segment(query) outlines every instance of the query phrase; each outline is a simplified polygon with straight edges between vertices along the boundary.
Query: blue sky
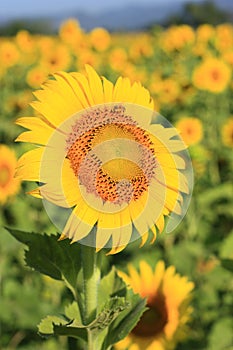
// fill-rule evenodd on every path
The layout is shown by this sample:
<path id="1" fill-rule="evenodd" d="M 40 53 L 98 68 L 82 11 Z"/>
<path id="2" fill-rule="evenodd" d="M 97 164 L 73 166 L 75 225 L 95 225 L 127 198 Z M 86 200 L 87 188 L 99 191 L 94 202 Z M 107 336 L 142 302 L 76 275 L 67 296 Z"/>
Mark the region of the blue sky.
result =
<path id="1" fill-rule="evenodd" d="M 117 7 L 127 4 L 146 4 L 167 3 L 169 4 L 177 2 L 184 2 L 188 0 L 119 0 L 115 1 L 103 0 L 87 0 L 83 1 L 77 0 L 38 0 L 5 0 L 1 2 L 0 9 L 0 18 L 6 17 L 9 18 L 21 17 L 47 15 L 59 14 L 72 11 L 73 10 L 81 9 L 90 11 L 95 12 L 100 12 L 105 9 Z M 199 0 L 191 0 L 194 1 L 201 1 Z"/>

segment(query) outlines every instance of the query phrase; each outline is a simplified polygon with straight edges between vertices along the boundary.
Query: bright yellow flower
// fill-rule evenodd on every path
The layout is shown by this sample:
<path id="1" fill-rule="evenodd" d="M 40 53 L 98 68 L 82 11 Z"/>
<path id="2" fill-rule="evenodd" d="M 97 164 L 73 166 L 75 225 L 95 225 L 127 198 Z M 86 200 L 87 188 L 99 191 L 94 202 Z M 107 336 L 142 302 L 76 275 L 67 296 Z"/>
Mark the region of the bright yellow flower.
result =
<path id="1" fill-rule="evenodd" d="M 36 88 L 40 87 L 41 84 L 46 80 L 48 73 L 45 68 L 43 68 L 40 66 L 36 67 L 35 67 L 28 71 L 26 78 L 26 80 L 29 86 Z"/>
<path id="2" fill-rule="evenodd" d="M 99 55 L 99 54 L 88 48 L 82 48 L 78 54 L 77 52 L 77 59 L 76 63 L 77 67 L 78 70 L 82 68 L 85 64 L 88 64 L 96 68 L 97 68 L 99 64 L 101 59 Z"/>
<path id="3" fill-rule="evenodd" d="M 221 60 L 217 58 L 206 58 L 200 65 L 196 67 L 193 73 L 193 84 L 199 89 L 203 90 L 207 90 L 213 93 L 220 93 L 226 89 L 230 81 L 231 77 L 231 70 L 228 65 Z"/>
<path id="4" fill-rule="evenodd" d="M 0 44 L 0 65 L 7 68 L 13 66 L 17 63 L 18 63 L 20 56 L 19 52 L 16 46 L 13 42 L 9 41 L 5 41 Z"/>
<path id="5" fill-rule="evenodd" d="M 151 87 L 153 91 L 156 95 L 159 102 L 159 103 L 164 104 L 162 103 L 167 104 L 172 103 L 179 97 L 180 93 L 180 88 L 179 83 L 175 80 L 171 78 L 168 78 L 164 79 L 159 80 L 161 81 L 156 81 L 151 84 Z"/>
<path id="6" fill-rule="evenodd" d="M 209 41 L 209 40 L 214 38 L 215 32 L 215 28 L 212 26 L 208 24 L 203 24 L 198 27 L 196 31 L 197 39 L 198 42 L 205 42 Z"/>
<path id="7" fill-rule="evenodd" d="M 45 71 L 46 70 L 50 73 L 52 73 L 56 71 L 67 69 L 69 65 L 71 60 L 71 56 L 69 51 L 67 47 L 65 45 L 57 43 L 57 45 L 55 42 L 51 50 L 47 51 L 45 51 L 41 60 L 41 65 L 45 67 Z"/>
<path id="8" fill-rule="evenodd" d="M 229 147 L 233 147 L 233 118 L 231 118 L 223 125 L 222 130 L 222 140 L 223 144 Z"/>
<path id="9" fill-rule="evenodd" d="M 18 46 L 21 51 L 26 53 L 30 53 L 34 50 L 35 46 L 35 41 L 28 31 L 24 30 L 22 30 L 18 32 L 16 36 L 16 42 Z"/>
<path id="10" fill-rule="evenodd" d="M 174 349 L 178 342 L 183 340 L 187 331 L 187 323 L 189 320 L 192 309 L 189 305 L 190 297 L 190 292 L 194 289 L 194 284 L 188 281 L 187 277 L 182 277 L 175 271 L 175 267 L 171 266 L 166 269 L 163 261 L 159 261 L 154 270 L 143 259 L 140 263 L 140 273 L 131 265 L 128 266 L 128 274 L 121 272 L 119 274 L 134 292 L 140 294 L 142 298 L 147 298 L 147 306 L 149 309 L 145 312 L 136 326 L 126 338 L 114 347 L 119 350 L 131 350 L 135 349 L 140 350 L 170 350 Z"/>
<path id="11" fill-rule="evenodd" d="M 77 45 L 80 41 L 82 41 L 83 32 L 78 21 L 75 19 L 73 19 L 71 18 L 62 23 L 59 30 L 59 35 L 60 37 L 65 43 L 73 45 L 73 44 Z"/>
<path id="12" fill-rule="evenodd" d="M 101 51 L 106 51 L 109 47 L 111 43 L 111 37 L 109 33 L 106 29 L 102 28 L 96 28 L 92 30 L 89 35 L 89 39 L 92 46 L 98 51 L 103 52 Z"/>
<path id="13" fill-rule="evenodd" d="M 30 194 L 42 197 L 60 207 L 74 208 L 63 230 L 62 238 L 69 237 L 74 242 L 83 239 L 91 232 L 95 237 L 94 245 L 98 250 L 106 246 L 112 248 L 110 253 L 115 253 L 123 249 L 132 238 L 134 228 L 142 239 L 142 244 L 147 240 L 149 228 L 156 238 L 156 227 L 161 232 L 164 227 L 164 216 L 172 213 L 181 214 L 182 193 L 189 193 L 185 175 L 181 172 L 185 165 L 184 160 L 176 152 L 183 151 L 186 147 L 182 141 L 173 137 L 177 135 L 176 129 L 171 127 L 165 128 L 161 125 L 153 123 L 152 116 L 156 121 L 158 117 L 153 112 L 153 102 L 148 91 L 138 83 L 131 84 L 128 78 L 120 77 L 114 85 L 103 76 L 102 80 L 91 66 L 86 65 L 86 74 L 61 72 L 53 75 L 55 79 L 45 83 L 42 89 L 34 93 L 37 99 L 32 105 L 35 110 L 40 113 L 41 117 L 21 117 L 16 123 L 30 130 L 22 133 L 17 140 L 43 145 L 24 154 L 18 161 L 17 176 L 21 179 L 40 182 L 41 186 Z"/>
<path id="14" fill-rule="evenodd" d="M 187 145 L 192 145 L 197 143 L 200 142 L 203 136 L 203 129 L 201 121 L 199 119 L 191 117 L 186 117 L 188 118 L 183 118 L 179 120 L 176 124 L 177 129 L 180 131 L 181 135 L 182 138 Z"/>
<path id="15" fill-rule="evenodd" d="M 153 55 L 153 47 L 150 41 L 150 37 L 149 36 L 145 34 L 142 34 L 137 36 L 131 45 L 129 51 L 130 58 L 131 58 L 136 61 L 142 57 L 149 57 Z"/>
<path id="16" fill-rule="evenodd" d="M 216 37 L 215 35 L 216 45 L 217 49 L 222 53 L 224 51 L 230 49 L 232 49 L 233 43 L 233 26 L 229 24 L 221 24 L 216 27 Z"/>
<path id="17" fill-rule="evenodd" d="M 126 49 L 124 49 L 120 47 L 115 47 L 109 54 L 109 63 L 112 69 L 118 71 L 122 71 L 126 65 L 128 60 L 127 54 L 125 50 Z"/>
<path id="18" fill-rule="evenodd" d="M 15 154 L 8 146 L 1 144 L 0 145 L 0 204 L 4 204 L 10 196 L 12 196 L 16 194 L 19 190 L 20 181 L 19 180 L 14 178 L 15 170 L 17 162 L 15 155 Z"/>
<path id="19" fill-rule="evenodd" d="M 162 42 L 161 41 L 161 46 L 164 50 L 169 52 L 172 51 L 176 50 L 180 50 L 186 46 L 194 43 L 195 38 L 195 34 L 193 29 L 190 26 L 186 25 L 182 25 L 178 26 L 173 26 L 167 29 L 163 34 L 161 38 Z"/>
<path id="20" fill-rule="evenodd" d="M 232 66 L 233 69 L 233 49 L 229 51 L 226 51 L 222 56 L 222 57 L 226 63 L 227 63 Z"/>

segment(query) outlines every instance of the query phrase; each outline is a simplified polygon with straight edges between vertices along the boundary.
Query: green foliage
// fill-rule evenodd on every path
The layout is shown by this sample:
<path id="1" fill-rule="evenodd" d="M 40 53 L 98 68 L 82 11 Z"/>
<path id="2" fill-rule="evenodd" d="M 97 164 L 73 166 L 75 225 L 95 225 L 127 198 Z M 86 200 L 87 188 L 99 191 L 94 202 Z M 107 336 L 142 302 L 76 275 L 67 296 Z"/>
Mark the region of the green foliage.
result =
<path id="1" fill-rule="evenodd" d="M 27 245 L 28 249 L 25 252 L 25 261 L 28 266 L 40 272 L 57 280 L 64 280 L 67 286 L 71 290 L 76 301 L 74 301 L 65 308 L 65 312 L 63 316 L 48 316 L 42 320 L 38 327 L 40 335 L 47 337 L 52 335 L 59 336 L 67 336 L 80 339 L 84 342 L 87 342 L 89 332 L 91 332 L 97 349 L 106 350 L 113 344 L 122 339 L 130 332 L 137 323 L 144 311 L 146 310 L 145 305 L 146 301 L 134 294 L 117 274 L 116 270 L 112 269 L 105 277 L 101 279 L 98 291 L 98 302 L 97 315 L 94 321 L 85 326 L 80 311 L 80 303 L 84 302 L 78 291 L 82 289 L 78 284 L 78 276 L 82 268 L 80 254 L 80 245 L 77 243 L 72 245 L 66 240 L 58 241 L 58 236 L 54 235 L 44 235 L 16 230 L 8 228 L 9 233 L 20 242 Z M 85 305 L 81 305 L 81 310 L 85 309 Z"/>
<path id="2" fill-rule="evenodd" d="M 216 25 L 221 23 L 226 22 L 231 20 L 230 14 L 228 12 L 221 9 L 211 0 L 207 0 L 199 3 L 192 2 L 192 1 L 188 2 L 184 5 L 183 9 L 180 14 L 176 14 L 172 16 L 166 20 L 166 25 L 177 24 L 177 25 L 182 24 L 187 24 L 196 27 L 202 24 L 206 24 L 207 23 L 212 25 Z"/>
<path id="3" fill-rule="evenodd" d="M 60 242 L 58 240 L 59 236 L 55 235 L 51 235 L 51 236 L 25 232 L 8 228 L 8 231 L 19 241 L 27 245 L 29 249 L 25 251 L 25 260 L 28 266 L 52 278 L 59 280 L 64 280 L 69 288 L 74 292 L 77 287 L 77 277 L 81 268 L 80 250 L 80 246 L 76 244 L 71 245 L 68 239 Z"/>
<path id="4" fill-rule="evenodd" d="M 0 35 L 5 36 L 12 36 L 16 35 L 18 31 L 23 29 L 28 31 L 33 34 L 51 34 L 55 33 L 52 27 L 51 21 L 44 19 L 37 19 L 33 20 L 25 19 L 18 19 L 20 20 L 15 20 L 11 21 L 5 25 L 0 27 Z"/>

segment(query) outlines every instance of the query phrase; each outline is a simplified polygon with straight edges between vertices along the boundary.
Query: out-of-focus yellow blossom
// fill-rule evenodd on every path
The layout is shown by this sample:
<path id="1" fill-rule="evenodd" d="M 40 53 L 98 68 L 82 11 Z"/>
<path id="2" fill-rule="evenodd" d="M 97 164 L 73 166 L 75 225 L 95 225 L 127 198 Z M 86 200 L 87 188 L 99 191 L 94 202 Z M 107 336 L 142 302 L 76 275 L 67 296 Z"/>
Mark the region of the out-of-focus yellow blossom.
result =
<path id="1" fill-rule="evenodd" d="M 69 66 L 71 60 L 71 56 L 69 51 L 67 47 L 65 45 L 57 43 L 56 45 L 55 42 L 51 51 L 45 52 L 44 53 L 41 60 L 41 65 L 44 65 L 46 72 L 47 70 L 50 74 L 51 73 L 62 70 L 66 70 Z"/>
<path id="2" fill-rule="evenodd" d="M 18 50 L 16 46 L 12 41 L 8 40 L 1 43 L 0 44 L 0 66 L 2 66 L 6 68 L 13 66 L 19 61 L 20 57 L 19 51 Z"/>
<path id="3" fill-rule="evenodd" d="M 20 51 L 21 51 L 28 54 L 29 53 L 31 53 L 35 48 L 35 41 L 33 37 L 29 32 L 25 30 L 20 30 L 16 35 L 16 42 Z"/>
<path id="4" fill-rule="evenodd" d="M 62 41 L 68 44 L 74 45 L 78 45 L 82 40 L 83 34 L 83 32 L 78 21 L 75 19 L 73 19 L 71 18 L 62 23 L 59 30 L 59 35 Z"/>
<path id="5" fill-rule="evenodd" d="M 193 72 L 193 84 L 199 89 L 203 90 L 207 90 L 214 93 L 220 93 L 225 90 L 230 82 L 231 76 L 231 70 L 227 64 L 221 60 L 217 58 L 206 58 L 201 64 L 197 66 Z"/>
<path id="6" fill-rule="evenodd" d="M 165 78 L 167 79 L 161 79 L 160 81 L 156 81 L 153 83 L 151 85 L 152 92 L 156 95 L 159 102 L 159 103 L 163 104 L 167 104 L 175 102 L 175 101 L 178 97 L 180 93 L 180 86 L 176 80 L 169 78 Z"/>
<path id="7" fill-rule="evenodd" d="M 33 87 L 34 88 L 38 88 L 46 79 L 48 74 L 45 68 L 41 66 L 37 66 L 28 71 L 27 75 L 26 80 L 29 86 Z"/>
<path id="8" fill-rule="evenodd" d="M 198 27 L 196 31 L 196 36 L 197 42 L 204 42 L 204 43 L 214 38 L 215 34 L 215 28 L 211 25 L 207 24 L 203 24 Z"/>
<path id="9" fill-rule="evenodd" d="M 19 179 L 14 179 L 15 170 L 17 162 L 15 154 L 8 146 L 1 144 L 0 145 L 0 205 L 5 203 L 8 199 L 10 197 L 14 195 L 18 192 L 20 187 L 20 183 Z"/>
<path id="10" fill-rule="evenodd" d="M 222 137 L 222 140 L 223 144 L 229 147 L 233 147 L 233 117 L 232 117 L 223 125 L 221 133 Z"/>
<path id="11" fill-rule="evenodd" d="M 109 47 L 111 43 L 111 37 L 109 33 L 106 29 L 102 28 L 96 28 L 92 30 L 89 35 L 89 39 L 91 44 L 94 48 L 96 50 L 102 52 L 102 51 L 106 51 Z"/>
<path id="12" fill-rule="evenodd" d="M 184 141 L 187 145 L 192 145 L 197 143 L 200 142 L 203 136 L 203 127 L 201 122 L 199 119 L 192 117 L 187 117 L 179 120 L 176 124 L 177 129 L 180 131 L 180 134 Z"/>
<path id="13" fill-rule="evenodd" d="M 231 49 L 233 45 L 233 29 L 232 25 L 228 24 L 221 24 L 216 27 L 216 35 L 215 40 L 216 40 L 215 44 L 218 50 L 222 53 L 223 51 Z"/>
<path id="14" fill-rule="evenodd" d="M 164 50 L 169 52 L 175 50 L 180 50 L 184 47 L 189 44 L 193 44 L 195 40 L 195 35 L 194 31 L 190 26 L 186 25 L 182 25 L 178 26 L 173 26 L 167 29 L 162 36 L 161 41 L 162 39 L 161 46 Z"/>
<path id="15" fill-rule="evenodd" d="M 151 43 L 149 36 L 145 34 L 142 34 L 137 37 L 137 38 L 132 44 L 130 47 L 129 51 L 129 55 L 132 59 L 137 61 L 139 59 L 143 57 L 150 57 L 152 56 L 154 52 L 153 50 L 153 46 Z"/>
<path id="16" fill-rule="evenodd" d="M 128 57 L 126 52 L 125 49 L 118 47 L 120 48 L 115 48 L 110 51 L 108 58 L 109 64 L 113 70 L 120 71 L 122 71 L 127 63 Z"/>

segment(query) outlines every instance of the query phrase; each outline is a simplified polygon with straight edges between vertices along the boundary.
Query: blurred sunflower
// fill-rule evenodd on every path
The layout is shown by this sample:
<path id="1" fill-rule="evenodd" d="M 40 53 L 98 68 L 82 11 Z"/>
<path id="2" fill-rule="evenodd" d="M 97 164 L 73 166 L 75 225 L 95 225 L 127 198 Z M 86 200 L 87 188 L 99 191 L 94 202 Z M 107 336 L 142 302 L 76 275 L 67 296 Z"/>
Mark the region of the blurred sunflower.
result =
<path id="1" fill-rule="evenodd" d="M 4 204 L 10 196 L 14 195 L 18 192 L 20 183 L 19 179 L 14 179 L 15 170 L 17 162 L 15 154 L 8 146 L 1 144 L 0 145 L 0 204 Z"/>
<path id="2" fill-rule="evenodd" d="M 62 41 L 66 43 L 67 44 L 74 45 L 78 45 L 82 40 L 83 36 L 83 32 L 78 21 L 75 19 L 70 18 L 62 23 L 59 29 L 59 35 Z"/>
<path id="3" fill-rule="evenodd" d="M 74 242 L 87 237 L 90 232 L 96 235 L 94 244 L 98 250 L 108 245 L 112 248 L 110 253 L 115 253 L 123 249 L 132 238 L 133 230 L 142 238 L 142 244 L 147 240 L 149 229 L 156 239 L 156 226 L 161 233 L 164 227 L 164 217 L 172 212 L 180 215 L 182 211 L 182 193 L 189 193 L 187 180 L 182 171 L 187 165 L 184 159 L 175 152 L 183 151 L 186 147 L 182 140 L 173 138 L 177 136 L 177 129 L 152 123 L 153 111 L 153 102 L 148 91 L 138 83 L 131 84 L 128 78 L 119 77 L 115 85 L 103 77 L 101 78 L 91 66 L 85 65 L 86 74 L 61 72 L 54 74 L 54 80 L 50 80 L 44 84 L 42 89 L 34 93 L 38 100 L 31 105 L 42 117 L 22 117 L 16 123 L 30 130 L 22 133 L 16 140 L 43 145 L 26 153 L 18 160 L 17 176 L 21 179 L 29 181 L 37 181 L 42 185 L 30 194 L 41 197 L 58 206 L 73 209 L 71 214 L 63 230 L 62 238 L 69 237 Z"/>
<path id="4" fill-rule="evenodd" d="M 102 28 L 96 28 L 92 30 L 89 35 L 89 39 L 91 44 L 97 51 L 101 52 L 106 51 L 109 47 L 111 43 L 111 37 L 109 33 L 106 29 Z"/>
<path id="5" fill-rule="evenodd" d="M 54 44 L 51 50 L 52 51 L 45 51 L 42 56 L 41 61 L 41 65 L 44 66 L 45 71 L 47 71 L 50 73 L 52 73 L 59 70 L 66 69 L 67 69 L 69 65 L 71 60 L 71 56 L 69 51 L 67 47 L 65 45 L 54 42 Z"/>
<path id="6" fill-rule="evenodd" d="M 29 70 L 26 77 L 26 82 L 27 80 L 28 85 L 34 88 L 38 88 L 46 79 L 48 74 L 45 68 L 40 66 L 36 66 Z"/>
<path id="7" fill-rule="evenodd" d="M 231 76 L 231 70 L 228 65 L 221 60 L 217 58 L 206 58 L 200 65 L 196 67 L 193 73 L 193 84 L 199 89 L 203 90 L 207 90 L 213 93 L 220 93 L 224 91 L 227 87 L 230 82 Z"/>
<path id="8" fill-rule="evenodd" d="M 222 130 L 222 140 L 223 144 L 229 147 L 233 147 L 233 117 L 232 117 L 223 125 Z"/>
<path id="9" fill-rule="evenodd" d="M 183 118 L 179 120 L 176 124 L 177 129 L 179 130 L 184 141 L 187 145 L 192 145 L 197 143 L 200 142 L 203 136 L 203 127 L 201 122 L 199 119 L 191 117 L 186 117 L 188 118 Z"/>
<path id="10" fill-rule="evenodd" d="M 136 326 L 126 338 L 114 346 L 118 350 L 173 350 L 177 344 L 186 338 L 188 331 L 187 323 L 190 319 L 192 309 L 189 304 L 191 297 L 190 293 L 194 287 L 193 282 L 189 282 L 187 277 L 182 277 L 175 271 L 175 267 L 171 266 L 166 269 L 163 261 L 158 262 L 154 270 L 143 259 L 140 263 L 140 273 L 131 265 L 128 266 L 128 274 L 122 272 L 118 272 L 119 274 L 134 292 L 140 294 L 142 297 L 147 299 L 147 304 L 148 310 L 144 313 Z"/>
<path id="11" fill-rule="evenodd" d="M 15 44 L 9 40 L 10 41 L 4 41 L 0 43 L 0 65 L 6 68 L 11 67 L 18 63 L 20 56 L 19 52 Z"/>

